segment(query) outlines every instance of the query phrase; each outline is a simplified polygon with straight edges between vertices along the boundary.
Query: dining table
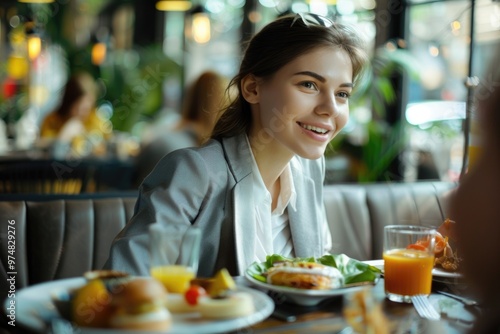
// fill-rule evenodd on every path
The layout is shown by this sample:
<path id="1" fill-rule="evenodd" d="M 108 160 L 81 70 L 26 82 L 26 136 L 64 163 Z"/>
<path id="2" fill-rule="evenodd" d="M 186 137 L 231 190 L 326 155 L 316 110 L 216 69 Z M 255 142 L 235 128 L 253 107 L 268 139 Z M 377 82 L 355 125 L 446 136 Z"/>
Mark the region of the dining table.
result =
<path id="1" fill-rule="evenodd" d="M 245 276 L 234 277 L 237 286 L 246 289 L 255 290 L 273 303 L 272 312 L 268 309 L 262 319 L 247 326 L 238 326 L 229 330 L 223 326 L 219 332 L 216 322 L 210 326 L 214 333 L 284 333 L 288 334 L 301 333 L 335 333 L 344 334 L 355 333 L 344 315 L 345 309 L 350 301 L 350 297 L 361 289 L 344 289 L 344 292 L 322 300 L 318 303 L 313 305 L 298 305 L 279 293 L 255 285 Z M 432 293 L 429 297 L 431 304 L 440 312 L 441 320 L 428 320 L 420 317 L 411 303 L 401 303 L 393 302 L 385 298 L 383 275 L 375 283 L 361 288 L 367 291 L 372 303 L 379 306 L 388 325 L 388 333 L 450 333 L 455 334 L 468 333 L 471 329 L 477 316 L 482 312 L 481 305 L 466 305 L 462 302 L 439 292 L 447 292 L 456 295 L 468 296 L 469 291 L 468 287 L 461 275 L 447 277 L 433 277 Z M 26 326 L 20 313 L 15 327 L 5 325 L 0 329 L 0 333 L 6 333 L 17 334 L 21 333 L 32 334 L 42 332 Z M 39 291 L 44 291 L 56 286 L 63 286 L 69 282 L 77 282 L 78 278 L 73 278 L 39 284 Z M 29 287 L 25 289 L 36 289 L 36 287 Z M 78 329 L 73 333 L 79 333 Z M 22 302 L 21 298 L 18 303 Z"/>
<path id="2" fill-rule="evenodd" d="M 468 333 L 471 329 L 475 320 L 482 310 L 479 305 L 469 306 L 451 297 L 438 293 L 439 290 L 461 296 L 467 296 L 469 292 L 468 286 L 460 275 L 460 277 L 445 278 L 437 277 L 433 280 L 432 292 L 429 299 L 434 307 L 440 311 L 441 319 L 436 321 L 421 318 L 411 303 L 399 303 L 391 301 L 385 297 L 383 276 L 369 289 L 375 303 L 380 304 L 383 314 L 387 320 L 390 333 L 427 333 L 431 334 L 440 333 Z M 249 327 L 245 333 L 285 333 L 289 334 L 302 333 L 334 333 L 345 334 L 354 333 L 345 318 L 343 313 L 350 291 L 345 294 L 327 299 L 314 306 L 302 306 L 283 301 L 277 296 L 270 293 L 275 301 L 275 308 L 273 314 L 263 321 Z M 241 284 L 246 284 L 240 279 Z"/>

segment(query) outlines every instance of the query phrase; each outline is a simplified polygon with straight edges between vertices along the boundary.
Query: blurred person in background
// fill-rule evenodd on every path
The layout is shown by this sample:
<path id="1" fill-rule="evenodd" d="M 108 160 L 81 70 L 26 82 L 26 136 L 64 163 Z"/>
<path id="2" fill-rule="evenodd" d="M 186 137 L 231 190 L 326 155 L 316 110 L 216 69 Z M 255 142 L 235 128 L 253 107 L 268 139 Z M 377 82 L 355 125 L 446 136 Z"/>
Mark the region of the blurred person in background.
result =
<path id="1" fill-rule="evenodd" d="M 88 150 L 88 148 L 82 148 L 82 143 L 86 141 L 84 137 L 94 136 L 94 143 L 111 135 L 111 123 L 97 114 L 95 108 L 97 93 L 97 86 L 93 77 L 88 72 L 76 72 L 68 80 L 64 88 L 64 92 L 59 107 L 47 115 L 44 119 L 41 126 L 40 133 L 41 138 L 51 139 L 63 143 L 68 143 L 80 153 L 89 153 L 79 151 L 83 150 Z"/>
<path id="2" fill-rule="evenodd" d="M 140 152 L 136 158 L 136 185 L 138 186 L 146 176 L 150 173 L 161 158 L 165 155 L 175 150 L 182 148 L 199 146 L 209 139 L 217 118 L 224 105 L 224 94 L 228 81 L 225 77 L 213 71 L 205 71 L 195 79 L 188 88 L 184 99 L 182 112 L 179 120 L 175 123 L 166 128 L 163 123 L 156 127 L 154 126 L 149 130 L 141 144 Z"/>
<path id="3" fill-rule="evenodd" d="M 231 81 L 229 87 L 237 88 L 237 94 L 218 119 L 210 139 L 204 146 L 177 150 L 163 157 L 142 183 L 133 218 L 114 240 L 105 267 L 128 272 L 133 275 L 149 275 L 149 228 L 154 224 L 166 230 L 180 232 L 187 231 L 191 225 L 201 228 L 203 237 L 201 246 L 198 277 L 210 277 L 224 267 L 233 275 L 241 275 L 255 261 L 263 262 L 269 254 L 280 254 L 286 257 L 318 257 L 330 252 L 332 242 L 323 201 L 323 186 L 325 174 L 324 153 L 328 144 L 344 127 L 349 117 L 349 99 L 367 58 L 364 48 L 365 43 L 352 28 L 312 13 L 302 13 L 295 15 L 282 17 L 268 24 L 251 39 L 247 47 L 238 73 Z M 172 249 L 180 249 L 181 244 L 172 244 Z"/>
<path id="4" fill-rule="evenodd" d="M 459 255 L 463 260 L 461 265 L 472 294 L 481 301 L 482 311 L 470 333 L 500 333 L 500 251 L 495 247 L 500 241 L 500 207 L 498 199 L 500 187 L 500 69 L 497 63 L 492 65 L 476 89 L 475 100 L 477 111 L 482 129 L 482 153 L 475 165 L 463 176 L 451 202 L 451 216 L 454 218 L 458 241 Z M 496 55 L 493 59 L 498 59 L 500 52 L 498 48 Z"/>
<path id="5" fill-rule="evenodd" d="M 177 125 L 173 129 L 177 131 L 185 131 L 190 134 L 197 145 L 200 145 L 209 139 L 223 105 L 225 88 L 227 87 L 228 81 L 226 78 L 213 71 L 206 71 L 201 74 L 192 84 L 187 92 L 181 118 Z"/>

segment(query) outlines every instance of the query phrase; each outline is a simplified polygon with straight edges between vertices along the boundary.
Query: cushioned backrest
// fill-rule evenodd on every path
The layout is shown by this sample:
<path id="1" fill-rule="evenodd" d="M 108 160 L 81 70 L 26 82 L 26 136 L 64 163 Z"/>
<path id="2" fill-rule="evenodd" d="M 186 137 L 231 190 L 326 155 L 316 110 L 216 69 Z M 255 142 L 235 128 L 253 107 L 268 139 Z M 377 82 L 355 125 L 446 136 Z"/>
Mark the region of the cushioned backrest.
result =
<path id="1" fill-rule="evenodd" d="M 325 187 L 324 192 L 324 200 L 327 218 L 332 236 L 332 254 L 343 253 L 353 258 L 361 260 L 370 259 L 372 256 L 372 228 L 370 218 L 370 213 L 367 206 L 367 195 L 365 187 L 354 185 L 330 185 Z"/>
<path id="2" fill-rule="evenodd" d="M 451 182 L 415 182 L 413 183 L 394 183 L 331 185 L 325 187 L 324 198 L 328 222 L 332 233 L 333 245 L 332 253 L 344 253 L 351 257 L 362 260 L 378 259 L 382 257 L 383 241 L 383 228 L 388 225 L 395 224 L 437 226 L 441 224 L 448 215 L 448 200 L 452 191 L 458 184 Z"/>
<path id="3" fill-rule="evenodd" d="M 136 200 L 135 196 L 122 198 L 76 199 L 68 199 L 45 201 L 16 201 L 0 202 L 0 239 L 2 247 L 0 252 L 3 276 L 12 271 L 9 267 L 8 255 L 15 256 L 16 286 L 17 290 L 29 285 L 51 280 L 79 276 L 88 270 L 99 269 L 103 266 L 107 258 L 112 240 L 131 218 Z M 8 254 L 9 235 L 9 221 L 14 222 L 15 234 L 15 255 Z M 6 290 L 6 280 L 2 276 L 0 286 L 3 295 Z"/>
<path id="4" fill-rule="evenodd" d="M 131 218 L 136 197 L 115 197 L 102 199 L 85 198 L 42 201 L 0 201 L 0 257 L 1 261 L 0 276 L 0 297 L 5 296 L 7 289 L 6 273 L 16 270 L 16 289 L 33 284 L 56 279 L 79 276 L 89 270 L 101 268 L 106 260 L 112 240 Z M 344 253 L 351 257 L 361 260 L 381 258 L 384 226 L 392 224 L 411 224 L 437 226 L 447 217 L 448 200 L 451 190 L 456 187 L 456 183 L 449 182 L 424 182 L 420 183 L 403 183 L 328 185 L 324 190 L 324 198 L 327 217 L 333 240 L 333 253 Z M 15 226 L 15 267 L 8 269 L 9 234 L 9 226 Z M 8 221 L 15 221 L 15 225 L 9 225 Z"/>
<path id="5" fill-rule="evenodd" d="M 383 249 L 383 231 L 385 226 L 394 224 L 413 225 L 418 225 L 434 227 L 439 227 L 448 216 L 448 200 L 456 184 L 452 183 L 447 184 L 439 183 L 426 182 L 422 183 L 415 183 L 410 187 L 396 184 L 384 187 L 377 185 L 367 188 L 367 193 L 368 207 L 371 213 L 371 220 L 373 237 L 372 258 L 381 258 Z"/>

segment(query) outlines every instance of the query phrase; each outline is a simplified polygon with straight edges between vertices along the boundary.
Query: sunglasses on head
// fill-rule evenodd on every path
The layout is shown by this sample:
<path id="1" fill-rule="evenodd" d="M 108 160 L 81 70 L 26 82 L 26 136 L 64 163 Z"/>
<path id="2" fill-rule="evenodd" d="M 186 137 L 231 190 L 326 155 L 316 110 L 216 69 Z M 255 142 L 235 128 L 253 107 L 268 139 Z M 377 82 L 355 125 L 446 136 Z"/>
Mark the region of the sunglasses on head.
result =
<path id="1" fill-rule="evenodd" d="M 330 27 L 334 25 L 334 22 L 328 18 L 317 14 L 311 13 L 297 13 L 291 24 L 291 28 L 299 19 L 307 26 L 314 25 L 326 27 Z"/>

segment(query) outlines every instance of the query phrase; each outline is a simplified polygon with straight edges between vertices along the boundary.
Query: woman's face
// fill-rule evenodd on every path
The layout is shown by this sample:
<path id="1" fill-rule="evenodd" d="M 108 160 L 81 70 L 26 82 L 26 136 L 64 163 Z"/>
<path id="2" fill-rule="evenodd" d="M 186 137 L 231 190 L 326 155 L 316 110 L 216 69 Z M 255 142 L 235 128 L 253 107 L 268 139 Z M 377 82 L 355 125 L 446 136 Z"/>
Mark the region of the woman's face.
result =
<path id="1" fill-rule="evenodd" d="M 251 102 L 253 121 L 250 134 L 255 144 L 255 139 L 267 148 L 271 147 L 310 159 L 317 159 L 323 155 L 328 144 L 337 133 L 345 126 L 349 116 L 349 97 L 351 93 L 353 76 L 352 63 L 347 53 L 339 47 L 319 47 L 297 58 L 283 67 L 268 80 L 257 79 L 256 100 Z"/>
<path id="2" fill-rule="evenodd" d="M 81 119 L 84 120 L 88 117 L 95 103 L 95 98 L 91 95 L 84 95 L 76 101 L 73 105 L 72 110 L 72 114 L 71 112 L 72 117 L 76 117 Z"/>

